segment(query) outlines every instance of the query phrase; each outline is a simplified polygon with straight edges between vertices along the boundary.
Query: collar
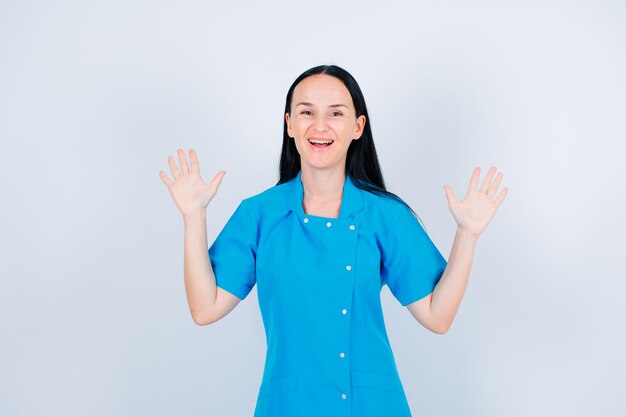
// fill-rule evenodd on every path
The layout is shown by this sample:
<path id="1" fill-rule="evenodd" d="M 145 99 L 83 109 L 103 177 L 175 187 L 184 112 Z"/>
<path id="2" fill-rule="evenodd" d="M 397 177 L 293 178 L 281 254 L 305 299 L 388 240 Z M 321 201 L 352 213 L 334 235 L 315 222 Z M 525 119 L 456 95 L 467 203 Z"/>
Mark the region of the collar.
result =
<path id="1" fill-rule="evenodd" d="M 346 178 L 344 183 L 342 201 L 339 215 L 339 219 L 344 219 L 349 217 L 363 208 L 363 199 L 362 190 L 356 187 L 346 170 Z M 297 213 L 302 217 L 306 216 L 302 204 L 304 194 L 304 190 L 301 178 L 301 169 L 293 179 L 289 181 L 290 187 L 288 195 L 288 208 Z"/>

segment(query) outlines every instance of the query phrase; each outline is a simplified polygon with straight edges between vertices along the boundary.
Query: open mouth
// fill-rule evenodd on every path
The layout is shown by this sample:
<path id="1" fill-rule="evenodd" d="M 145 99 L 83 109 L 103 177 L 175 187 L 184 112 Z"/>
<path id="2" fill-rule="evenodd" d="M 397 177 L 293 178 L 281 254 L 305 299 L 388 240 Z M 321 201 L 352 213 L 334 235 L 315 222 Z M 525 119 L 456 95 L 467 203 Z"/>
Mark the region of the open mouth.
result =
<path id="1" fill-rule="evenodd" d="M 330 139 L 312 139 L 312 138 L 307 140 L 315 147 L 320 148 L 328 147 L 334 143 L 334 140 Z"/>

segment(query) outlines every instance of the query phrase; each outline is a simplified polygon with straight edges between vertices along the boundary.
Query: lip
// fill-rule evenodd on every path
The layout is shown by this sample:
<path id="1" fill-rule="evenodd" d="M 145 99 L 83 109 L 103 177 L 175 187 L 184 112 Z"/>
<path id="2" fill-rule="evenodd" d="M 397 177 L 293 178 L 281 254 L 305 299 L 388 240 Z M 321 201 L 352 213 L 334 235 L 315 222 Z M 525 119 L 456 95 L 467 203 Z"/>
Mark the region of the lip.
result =
<path id="1" fill-rule="evenodd" d="M 325 152 L 329 150 L 334 144 L 335 140 L 331 138 L 315 137 L 311 137 L 306 140 L 311 148 L 311 149 L 317 152 Z M 316 146 L 312 144 L 309 140 L 332 140 L 333 142 L 329 145 L 321 147 Z"/>

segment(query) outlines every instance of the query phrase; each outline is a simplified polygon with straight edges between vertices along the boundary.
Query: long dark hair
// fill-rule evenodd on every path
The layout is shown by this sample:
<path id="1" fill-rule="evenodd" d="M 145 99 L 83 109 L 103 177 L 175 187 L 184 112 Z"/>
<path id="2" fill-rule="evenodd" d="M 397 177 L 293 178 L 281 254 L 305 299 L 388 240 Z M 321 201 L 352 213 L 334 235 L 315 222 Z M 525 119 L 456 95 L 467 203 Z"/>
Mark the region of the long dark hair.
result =
<path id="1" fill-rule="evenodd" d="M 370 118 L 368 114 L 364 97 L 358 84 L 352 75 L 341 67 L 334 65 L 321 65 L 309 69 L 301 74 L 293 83 L 289 89 L 286 98 L 285 111 L 291 118 L 291 103 L 293 92 L 298 83 L 307 77 L 317 74 L 325 74 L 339 78 L 347 88 L 352 98 L 357 118 L 362 114 L 367 118 L 362 135 L 359 140 L 352 140 L 347 152 L 346 161 L 346 172 L 358 188 L 389 198 L 393 198 L 404 204 L 423 225 L 420 218 L 408 204 L 398 196 L 386 189 L 380 167 L 372 135 Z M 287 182 L 297 176 L 301 168 L 301 159 L 294 142 L 288 135 L 286 122 L 284 119 L 283 141 L 279 166 L 279 180 L 277 185 Z"/>

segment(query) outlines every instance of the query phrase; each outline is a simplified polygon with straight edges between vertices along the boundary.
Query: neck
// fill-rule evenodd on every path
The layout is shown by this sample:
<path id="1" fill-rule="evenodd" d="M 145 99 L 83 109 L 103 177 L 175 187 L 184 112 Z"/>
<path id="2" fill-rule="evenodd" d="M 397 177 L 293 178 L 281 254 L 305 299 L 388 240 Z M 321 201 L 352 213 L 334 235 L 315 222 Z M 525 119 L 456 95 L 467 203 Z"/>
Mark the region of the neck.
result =
<path id="1" fill-rule="evenodd" d="M 303 164 L 301 171 L 301 179 L 303 186 L 305 196 L 309 199 L 313 199 L 317 201 L 325 201 L 341 199 L 344 185 L 346 178 L 345 170 L 341 167 L 340 169 L 329 169 L 323 170 L 313 169 Z"/>

